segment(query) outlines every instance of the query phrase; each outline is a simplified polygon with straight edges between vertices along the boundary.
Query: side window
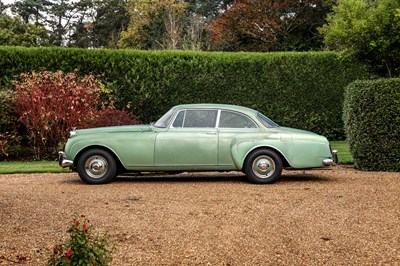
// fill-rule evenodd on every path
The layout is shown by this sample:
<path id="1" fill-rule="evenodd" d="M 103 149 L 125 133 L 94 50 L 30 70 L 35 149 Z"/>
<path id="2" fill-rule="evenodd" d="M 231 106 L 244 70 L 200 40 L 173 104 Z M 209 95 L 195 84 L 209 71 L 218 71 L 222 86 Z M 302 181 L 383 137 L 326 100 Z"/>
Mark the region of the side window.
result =
<path id="1" fill-rule="evenodd" d="M 251 120 L 251 119 L 244 115 L 239 113 L 227 111 L 221 111 L 220 119 L 219 124 L 219 128 L 257 128 L 257 126 L 254 121 Z"/>
<path id="2" fill-rule="evenodd" d="M 183 125 L 184 118 L 185 116 L 185 112 L 187 111 L 180 111 L 176 117 L 174 121 L 172 126 L 175 128 L 181 128 Z"/>
<path id="3" fill-rule="evenodd" d="M 214 128 L 216 124 L 216 122 L 218 111 L 216 110 L 186 110 L 186 114 L 184 118 L 183 128 L 190 128 L 194 127 L 199 128 Z"/>

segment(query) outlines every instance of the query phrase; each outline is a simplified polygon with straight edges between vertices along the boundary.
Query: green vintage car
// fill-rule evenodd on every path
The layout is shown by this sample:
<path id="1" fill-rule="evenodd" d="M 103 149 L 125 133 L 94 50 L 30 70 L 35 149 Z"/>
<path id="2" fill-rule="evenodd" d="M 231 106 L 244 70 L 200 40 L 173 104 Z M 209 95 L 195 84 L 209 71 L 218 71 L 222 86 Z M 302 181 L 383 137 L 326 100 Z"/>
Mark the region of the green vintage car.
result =
<path id="1" fill-rule="evenodd" d="M 154 124 L 110 127 L 76 130 L 71 132 L 64 151 L 59 152 L 59 162 L 62 167 L 69 167 L 77 171 L 83 181 L 90 184 L 100 184 L 110 182 L 117 174 L 127 172 L 166 172 L 189 171 L 241 171 L 245 173 L 249 181 L 255 183 L 272 183 L 279 179 L 283 168 L 292 169 L 326 168 L 334 165 L 337 160 L 336 153 L 331 151 L 328 140 L 324 137 L 311 132 L 279 126 L 260 112 L 244 107 L 231 105 L 213 104 L 188 104 L 176 106 L 171 109 Z"/>

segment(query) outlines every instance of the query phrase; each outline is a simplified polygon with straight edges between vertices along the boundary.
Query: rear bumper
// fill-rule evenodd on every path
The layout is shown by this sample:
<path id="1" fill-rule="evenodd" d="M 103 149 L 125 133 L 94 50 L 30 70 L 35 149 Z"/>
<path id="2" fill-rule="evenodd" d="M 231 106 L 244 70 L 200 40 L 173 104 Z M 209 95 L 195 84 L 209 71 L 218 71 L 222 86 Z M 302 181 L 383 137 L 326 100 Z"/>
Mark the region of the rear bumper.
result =
<path id="1" fill-rule="evenodd" d="M 338 151 L 336 150 L 332 150 L 332 158 L 327 159 L 323 160 L 323 164 L 326 166 L 333 166 L 338 164 Z"/>
<path id="2" fill-rule="evenodd" d="M 59 151 L 58 155 L 59 155 L 58 159 L 59 163 L 60 166 L 64 168 L 68 167 L 72 168 L 73 166 L 73 161 L 69 160 L 66 159 L 66 156 L 64 152 L 63 151 Z"/>

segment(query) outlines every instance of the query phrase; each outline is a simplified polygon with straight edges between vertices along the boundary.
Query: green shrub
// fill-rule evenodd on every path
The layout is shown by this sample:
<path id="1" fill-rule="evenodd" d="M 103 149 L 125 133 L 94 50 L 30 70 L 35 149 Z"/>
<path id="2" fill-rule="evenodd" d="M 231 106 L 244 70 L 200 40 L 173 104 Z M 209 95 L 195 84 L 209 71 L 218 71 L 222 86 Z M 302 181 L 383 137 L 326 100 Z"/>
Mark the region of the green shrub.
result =
<path id="1" fill-rule="evenodd" d="M 8 160 L 13 157 L 9 155 L 15 155 L 20 147 L 21 141 L 21 135 L 24 135 L 24 133 L 21 129 L 20 124 L 17 117 L 13 111 L 9 106 L 9 102 L 11 98 L 11 93 L 8 91 L 0 91 L 0 161 L 4 160 L 8 161 Z"/>
<path id="2" fill-rule="evenodd" d="M 362 170 L 381 171 L 400 171 L 400 79 L 381 79 L 372 81 L 357 81 L 351 84 L 347 87 L 345 92 L 344 109 L 343 115 L 347 137 L 349 141 L 351 151 L 354 158 L 354 166 Z"/>
<path id="3" fill-rule="evenodd" d="M 112 92 L 116 98 L 116 107 L 121 109 L 129 105 L 135 106 L 131 111 L 144 122 L 153 122 L 173 105 L 185 103 L 222 103 L 242 105 L 259 110 L 280 124 L 309 130 L 322 134 L 332 139 L 344 139 L 343 123 L 341 117 L 344 88 L 352 81 L 369 77 L 369 74 L 364 65 L 343 58 L 337 53 L 332 52 L 276 53 L 220 53 L 169 51 L 99 50 L 68 49 L 60 48 L 30 48 L 0 47 L 0 68 L 3 73 L 0 77 L 0 87 L 9 87 L 16 74 L 44 69 L 54 71 L 74 72 L 81 76 L 91 74 L 102 75 L 103 82 Z"/>

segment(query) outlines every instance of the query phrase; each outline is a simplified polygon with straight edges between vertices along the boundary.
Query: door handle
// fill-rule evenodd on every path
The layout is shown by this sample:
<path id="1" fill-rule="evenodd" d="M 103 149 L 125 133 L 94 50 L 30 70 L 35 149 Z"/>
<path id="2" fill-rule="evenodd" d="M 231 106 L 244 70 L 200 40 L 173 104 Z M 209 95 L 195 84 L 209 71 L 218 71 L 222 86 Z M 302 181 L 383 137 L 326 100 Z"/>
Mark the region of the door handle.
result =
<path id="1" fill-rule="evenodd" d="M 216 132 L 208 132 L 205 134 L 212 135 L 216 135 L 218 133 Z"/>

